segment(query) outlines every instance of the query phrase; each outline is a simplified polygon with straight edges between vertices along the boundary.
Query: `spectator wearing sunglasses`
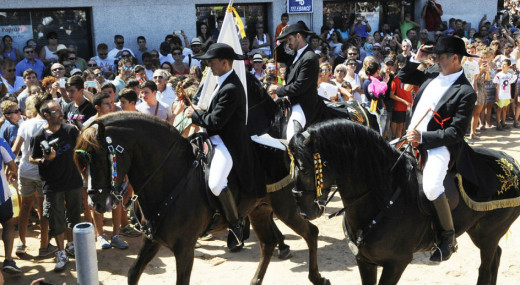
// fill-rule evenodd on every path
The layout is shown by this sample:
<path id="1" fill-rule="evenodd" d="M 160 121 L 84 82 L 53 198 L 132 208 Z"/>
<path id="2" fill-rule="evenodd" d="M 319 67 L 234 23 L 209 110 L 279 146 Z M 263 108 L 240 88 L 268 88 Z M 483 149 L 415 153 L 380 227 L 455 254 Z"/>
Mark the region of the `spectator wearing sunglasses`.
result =
<path id="1" fill-rule="evenodd" d="M 70 46 L 73 48 L 68 48 L 61 50 L 58 51 L 59 62 L 70 61 L 73 67 L 73 69 L 78 69 L 82 71 L 83 71 L 88 68 L 87 67 L 87 62 L 83 59 L 77 56 L 76 50 L 75 49 L 73 45 Z"/>
<path id="2" fill-rule="evenodd" d="M 100 43 L 97 47 L 97 56 L 91 58 L 90 61 L 92 61 L 92 60 L 96 61 L 98 67 L 104 72 L 111 72 L 115 70 L 114 64 L 114 60 L 108 57 L 108 45 L 104 43 Z"/>
<path id="3" fill-rule="evenodd" d="M 47 65 L 58 61 L 58 55 L 55 53 L 58 51 L 66 48 L 66 46 L 58 43 L 58 36 L 56 32 L 52 31 L 48 32 L 46 36 L 47 40 L 47 45 L 46 45 L 40 50 L 39 57 L 44 64 Z"/>
<path id="4" fill-rule="evenodd" d="M 8 142 L 11 147 L 18 133 L 18 124 L 21 123 L 21 111 L 18 106 L 18 104 L 10 100 L 6 100 L 1 103 L 0 108 L 1 111 L 4 116 L 5 121 L 0 128 L 0 136 Z"/>
<path id="5" fill-rule="evenodd" d="M 22 76 L 16 76 L 15 62 L 10 59 L 11 58 L 6 58 L 2 65 L 2 69 L 3 76 L 1 76 L 1 80 L 3 81 L 7 88 L 7 93 L 18 95 L 19 91 L 23 91 L 22 87 L 26 85 L 25 84 Z"/>
<path id="6" fill-rule="evenodd" d="M 119 59 L 122 57 L 123 51 L 129 51 L 132 56 L 135 57 L 133 52 L 128 48 L 124 47 L 125 40 L 123 36 L 121 35 L 116 35 L 115 34 L 114 39 L 115 48 L 111 50 L 108 54 L 108 58 L 114 60 Z"/>
<path id="7" fill-rule="evenodd" d="M 34 70 L 37 73 L 39 81 L 42 77 L 42 74 L 45 68 L 45 67 L 44 63 L 40 60 L 39 59 L 35 59 L 34 54 L 35 56 L 35 51 L 33 47 L 31 46 L 24 46 L 23 51 L 24 59 L 17 64 L 16 67 L 16 75 L 18 76 L 22 76 L 24 71 L 30 68 Z"/>

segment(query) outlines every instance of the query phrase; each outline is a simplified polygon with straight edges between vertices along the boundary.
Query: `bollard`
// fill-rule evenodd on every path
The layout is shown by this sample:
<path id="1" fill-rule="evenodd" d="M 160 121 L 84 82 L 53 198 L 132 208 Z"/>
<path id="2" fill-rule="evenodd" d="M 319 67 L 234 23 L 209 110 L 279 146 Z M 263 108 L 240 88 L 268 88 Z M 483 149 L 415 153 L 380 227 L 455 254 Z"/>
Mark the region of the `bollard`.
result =
<path id="1" fill-rule="evenodd" d="M 83 223 L 75 224 L 73 231 L 75 250 L 76 269 L 78 278 L 77 284 L 82 285 L 99 285 L 97 256 L 95 244 L 96 235 L 95 234 L 95 229 L 92 223 L 88 223 Z"/>

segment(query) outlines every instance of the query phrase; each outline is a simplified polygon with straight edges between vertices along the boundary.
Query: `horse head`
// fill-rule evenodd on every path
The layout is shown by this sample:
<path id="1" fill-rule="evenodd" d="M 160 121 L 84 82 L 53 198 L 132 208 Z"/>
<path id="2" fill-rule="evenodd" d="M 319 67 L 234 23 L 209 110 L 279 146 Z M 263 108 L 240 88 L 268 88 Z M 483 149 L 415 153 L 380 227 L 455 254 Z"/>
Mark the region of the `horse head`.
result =
<path id="1" fill-rule="evenodd" d="M 124 175 L 118 177 L 117 169 L 119 161 L 117 159 L 118 149 L 112 146 L 112 138 L 106 136 L 106 132 L 105 125 L 100 122 L 96 122 L 89 127 L 84 129 L 78 138 L 75 149 L 74 158 L 76 164 L 84 178 L 88 180 L 88 186 L 87 191 L 89 198 L 89 205 L 99 213 L 103 213 L 112 208 L 114 204 L 122 200 L 121 193 L 122 191 L 121 186 Z"/>
<path id="2" fill-rule="evenodd" d="M 296 121 L 295 134 L 288 145 L 291 153 L 294 165 L 293 174 L 294 174 L 295 186 L 293 193 L 300 209 L 300 213 L 304 218 L 312 220 L 322 215 L 324 211 L 325 207 L 319 203 L 319 199 L 322 194 L 320 189 L 332 186 L 330 179 L 331 175 L 325 175 L 326 169 L 326 163 L 322 158 L 320 153 L 315 151 L 315 137 L 312 132 L 304 131 L 300 124 Z"/>

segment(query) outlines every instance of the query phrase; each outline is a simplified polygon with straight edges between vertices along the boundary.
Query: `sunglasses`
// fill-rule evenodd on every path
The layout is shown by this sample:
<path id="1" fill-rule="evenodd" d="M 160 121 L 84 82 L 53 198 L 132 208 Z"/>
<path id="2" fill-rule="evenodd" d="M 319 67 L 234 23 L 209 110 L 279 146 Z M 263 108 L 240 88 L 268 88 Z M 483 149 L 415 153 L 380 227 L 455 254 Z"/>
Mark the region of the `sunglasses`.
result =
<path id="1" fill-rule="evenodd" d="M 267 69 L 272 70 L 276 69 L 276 66 L 268 66 Z"/>
<path id="2" fill-rule="evenodd" d="M 25 51 L 25 53 L 30 54 L 34 53 L 34 51 L 30 50 L 32 51 Z"/>
<path id="3" fill-rule="evenodd" d="M 63 67 L 59 67 L 54 69 L 50 70 L 53 72 L 64 70 L 64 68 Z"/>
<path id="4" fill-rule="evenodd" d="M 59 110 L 56 110 L 50 111 L 50 114 L 53 115 L 57 113 L 62 114 L 63 114 L 63 112 L 60 108 Z"/>
<path id="5" fill-rule="evenodd" d="M 104 56 L 108 55 L 108 53 L 98 53 L 99 56 Z"/>
<path id="6" fill-rule="evenodd" d="M 394 66 L 394 63 L 389 62 L 385 64 L 387 65 L 385 66 Z"/>
<path id="7" fill-rule="evenodd" d="M 124 55 L 120 55 L 123 57 L 131 57 L 131 54 L 122 54 Z"/>
<path id="8" fill-rule="evenodd" d="M 117 45 L 123 45 L 124 43 L 124 41 L 120 42 L 116 42 Z"/>
<path id="9" fill-rule="evenodd" d="M 30 43 L 27 45 L 31 46 L 35 46 L 38 44 L 34 43 Z"/>
<path id="10" fill-rule="evenodd" d="M 88 67 L 97 67 L 97 64 L 88 64 Z"/>
<path id="11" fill-rule="evenodd" d="M 321 69 L 321 72 L 330 72 L 330 69 Z"/>
<path id="12" fill-rule="evenodd" d="M 21 112 L 21 110 L 19 109 L 18 109 L 4 113 L 7 115 L 11 114 L 15 114 L 16 112 L 16 114 Z"/>
<path id="13" fill-rule="evenodd" d="M 337 73 L 344 73 L 347 71 L 342 69 L 340 70 L 336 70 Z"/>
<path id="14" fill-rule="evenodd" d="M 172 53 L 173 56 L 180 55 L 182 55 L 182 53 Z"/>
<path id="15" fill-rule="evenodd" d="M 153 79 L 159 79 L 161 80 L 165 77 L 161 76 L 153 76 Z"/>
<path id="16" fill-rule="evenodd" d="M 126 70 L 132 70 L 133 68 L 133 66 L 123 66 L 123 69 Z"/>
<path id="17" fill-rule="evenodd" d="M 348 53 L 348 55 L 357 55 L 357 53 Z"/>
<path id="18" fill-rule="evenodd" d="M 57 39 L 57 37 L 51 37 L 48 39 Z"/>
<path id="19" fill-rule="evenodd" d="M 352 62 L 351 63 L 347 63 L 347 65 L 354 66 L 357 64 Z"/>
<path id="20" fill-rule="evenodd" d="M 103 76 L 103 72 L 98 72 L 100 73 L 94 73 L 95 76 Z"/>

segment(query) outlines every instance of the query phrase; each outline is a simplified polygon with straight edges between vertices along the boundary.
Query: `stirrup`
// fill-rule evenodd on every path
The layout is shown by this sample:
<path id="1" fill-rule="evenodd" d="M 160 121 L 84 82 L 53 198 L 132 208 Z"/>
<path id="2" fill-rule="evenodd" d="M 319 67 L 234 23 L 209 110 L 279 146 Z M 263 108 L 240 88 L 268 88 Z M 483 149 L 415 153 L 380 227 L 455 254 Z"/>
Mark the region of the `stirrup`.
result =
<path id="1" fill-rule="evenodd" d="M 235 238 L 237 242 L 236 248 L 237 247 L 242 246 L 243 244 L 243 243 L 239 238 L 232 228 L 230 226 L 229 230 L 233 235 Z"/>

